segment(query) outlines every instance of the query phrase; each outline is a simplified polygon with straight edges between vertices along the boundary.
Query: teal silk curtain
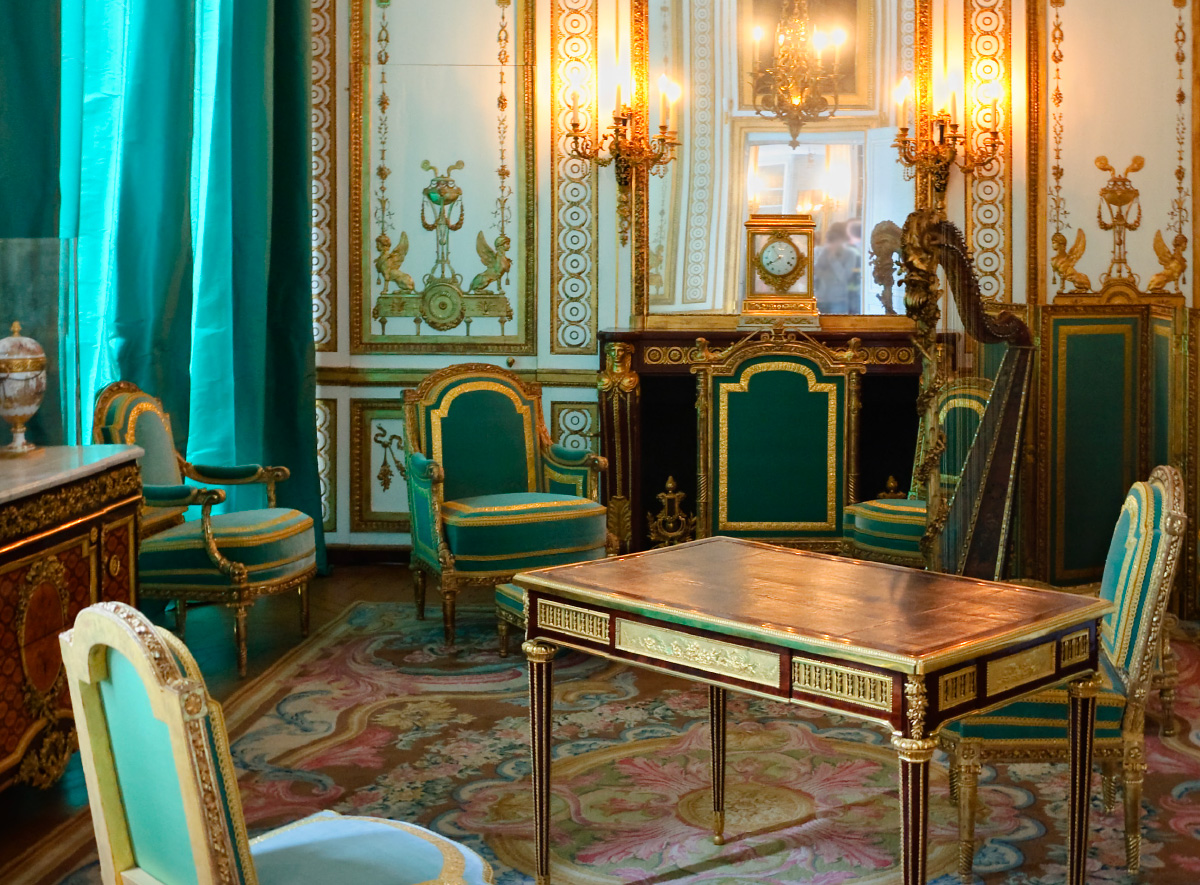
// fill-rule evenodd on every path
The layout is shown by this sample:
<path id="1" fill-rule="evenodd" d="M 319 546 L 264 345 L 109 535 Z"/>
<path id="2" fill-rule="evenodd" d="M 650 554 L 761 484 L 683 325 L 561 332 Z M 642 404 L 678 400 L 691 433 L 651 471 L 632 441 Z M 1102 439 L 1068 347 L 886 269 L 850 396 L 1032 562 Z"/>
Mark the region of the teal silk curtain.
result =
<path id="1" fill-rule="evenodd" d="M 129 379 L 163 400 L 173 419 L 176 442 L 191 461 L 208 464 L 261 463 L 289 466 L 293 478 L 279 487 L 279 503 L 312 515 L 317 526 L 319 565 L 325 566 L 316 457 L 314 348 L 311 328 L 309 130 L 309 3 L 305 0 L 85 0 L 79 261 L 82 352 L 89 355 L 82 385 L 86 403 L 110 380 Z M 228 488 L 231 509 L 264 506 L 261 488 Z"/>

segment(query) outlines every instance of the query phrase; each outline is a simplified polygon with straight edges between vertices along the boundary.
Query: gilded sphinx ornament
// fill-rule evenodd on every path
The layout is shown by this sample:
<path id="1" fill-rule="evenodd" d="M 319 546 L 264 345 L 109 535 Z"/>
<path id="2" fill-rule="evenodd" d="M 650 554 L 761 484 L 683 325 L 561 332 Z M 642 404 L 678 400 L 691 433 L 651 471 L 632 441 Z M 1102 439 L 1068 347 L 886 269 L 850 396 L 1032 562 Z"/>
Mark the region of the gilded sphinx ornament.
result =
<path id="1" fill-rule="evenodd" d="M 1162 270 L 1151 277 L 1147 287 L 1149 292 L 1165 292 L 1168 286 L 1173 284 L 1176 293 L 1180 292 L 1179 282 L 1187 268 L 1186 252 L 1188 244 L 1188 238 L 1180 233 L 1175 234 L 1172 244 L 1173 248 L 1168 248 L 1162 234 L 1162 230 L 1155 232 L 1154 250 Z"/>
<path id="2" fill-rule="evenodd" d="M 423 229 L 436 235 L 436 255 L 432 268 L 422 277 L 422 289 L 417 290 L 413 277 L 400 269 L 410 248 L 407 232 L 402 231 L 395 249 L 385 231 L 376 238 L 377 257 L 374 263 L 382 288 L 371 313 L 385 332 L 387 320 L 394 317 L 412 317 L 419 333 L 422 322 L 439 331 L 450 331 L 465 322 L 468 336 L 473 318 L 496 318 L 503 336 L 505 323 L 513 318 L 513 310 L 501 286 L 513 264 L 506 254 L 512 243 L 503 230 L 489 247 L 483 231 L 477 232 L 476 251 L 485 268 L 464 288 L 464 278 L 452 266 L 450 252 L 450 234 L 462 229 L 465 219 L 461 188 L 454 181 L 452 173 L 465 167 L 462 161 L 453 162 L 442 175 L 428 160 L 423 160 L 420 168 L 433 172 L 429 184 L 423 188 L 420 221 Z"/>
<path id="3" fill-rule="evenodd" d="M 1067 238 L 1061 231 L 1055 233 L 1051 240 L 1053 251 L 1051 266 L 1061 283 L 1060 294 L 1063 290 L 1070 284 L 1075 292 L 1091 292 L 1091 281 L 1087 275 L 1075 269 L 1075 265 L 1083 256 L 1086 249 L 1086 236 L 1084 230 L 1080 228 L 1070 249 L 1066 248 Z"/>

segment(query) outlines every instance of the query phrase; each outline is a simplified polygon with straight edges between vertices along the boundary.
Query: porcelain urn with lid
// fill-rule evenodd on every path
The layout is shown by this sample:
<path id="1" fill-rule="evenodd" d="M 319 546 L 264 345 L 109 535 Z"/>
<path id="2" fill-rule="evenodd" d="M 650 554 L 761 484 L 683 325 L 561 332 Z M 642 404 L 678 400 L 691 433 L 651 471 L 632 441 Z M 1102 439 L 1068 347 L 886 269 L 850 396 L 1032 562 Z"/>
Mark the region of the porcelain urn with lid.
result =
<path id="1" fill-rule="evenodd" d="M 19 321 L 11 325 L 11 335 L 0 340 L 0 415 L 11 427 L 13 440 L 6 446 L 0 447 L 0 456 L 23 455 L 38 448 L 25 439 L 25 425 L 36 413 L 44 398 L 47 378 L 45 351 L 35 340 L 22 336 Z"/>

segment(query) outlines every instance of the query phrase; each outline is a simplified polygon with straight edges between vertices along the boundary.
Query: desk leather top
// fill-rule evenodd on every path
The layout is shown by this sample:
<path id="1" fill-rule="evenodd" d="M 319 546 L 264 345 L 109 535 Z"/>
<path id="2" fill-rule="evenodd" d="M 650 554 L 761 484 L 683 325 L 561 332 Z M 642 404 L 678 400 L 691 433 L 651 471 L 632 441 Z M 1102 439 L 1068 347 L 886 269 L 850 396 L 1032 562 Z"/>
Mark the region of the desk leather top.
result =
<path id="1" fill-rule="evenodd" d="M 732 635 L 857 659 L 894 669 L 922 672 L 1102 617 L 1111 606 L 1097 599 L 785 548 L 741 539 L 714 537 L 666 548 L 577 564 L 553 567 L 517 575 L 514 582 L 527 589 L 545 589 L 554 595 Z"/>

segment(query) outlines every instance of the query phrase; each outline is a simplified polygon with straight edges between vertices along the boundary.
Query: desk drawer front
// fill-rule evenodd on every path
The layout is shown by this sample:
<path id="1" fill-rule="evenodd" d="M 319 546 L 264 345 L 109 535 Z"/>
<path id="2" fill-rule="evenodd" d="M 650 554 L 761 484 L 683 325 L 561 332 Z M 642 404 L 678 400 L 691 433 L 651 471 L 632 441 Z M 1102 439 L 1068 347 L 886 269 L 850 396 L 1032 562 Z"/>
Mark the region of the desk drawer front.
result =
<path id="1" fill-rule="evenodd" d="M 610 637 L 610 619 L 607 613 L 595 611 L 578 606 L 542 599 L 537 601 L 537 622 L 539 626 L 574 637 L 598 642 L 608 645 Z"/>
<path id="2" fill-rule="evenodd" d="M 779 688 L 782 658 L 778 653 L 708 638 L 650 624 L 617 618 L 615 649 L 650 659 L 774 688 Z"/>

